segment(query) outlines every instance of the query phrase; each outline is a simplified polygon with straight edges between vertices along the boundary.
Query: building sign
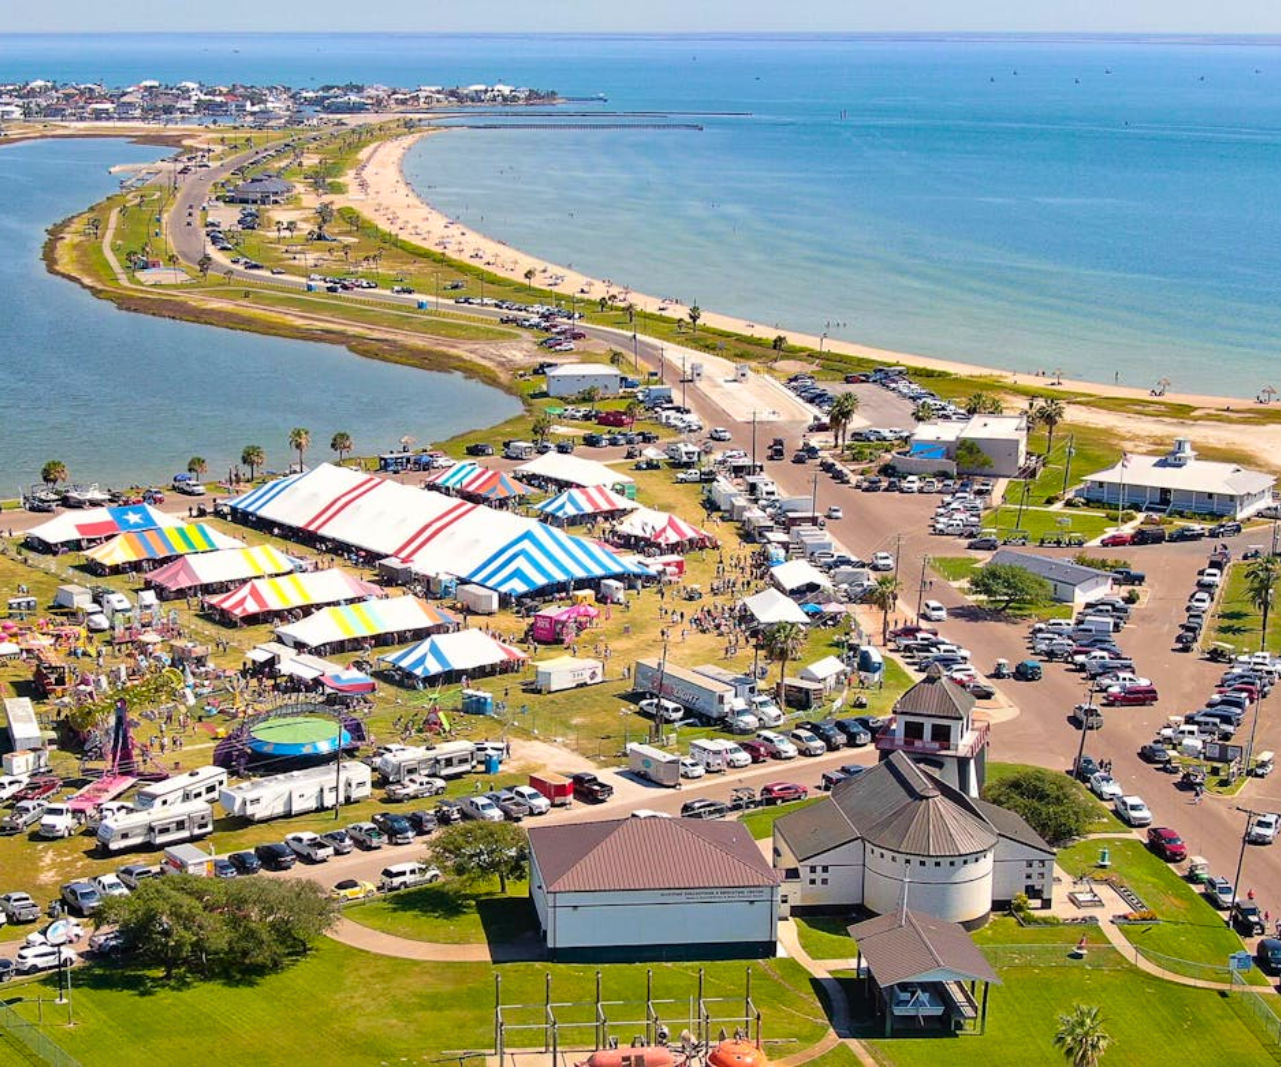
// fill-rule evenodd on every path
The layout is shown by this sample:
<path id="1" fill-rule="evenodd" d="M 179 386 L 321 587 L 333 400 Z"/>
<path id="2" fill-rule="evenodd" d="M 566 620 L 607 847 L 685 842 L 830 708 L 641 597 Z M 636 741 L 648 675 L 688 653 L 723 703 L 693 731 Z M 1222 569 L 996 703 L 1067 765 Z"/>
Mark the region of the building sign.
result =
<path id="1" fill-rule="evenodd" d="M 1244 746 L 1217 742 L 1210 742 L 1205 744 L 1203 751 L 1206 761 L 1213 763 L 1232 763 L 1242 758 L 1244 754 Z"/>

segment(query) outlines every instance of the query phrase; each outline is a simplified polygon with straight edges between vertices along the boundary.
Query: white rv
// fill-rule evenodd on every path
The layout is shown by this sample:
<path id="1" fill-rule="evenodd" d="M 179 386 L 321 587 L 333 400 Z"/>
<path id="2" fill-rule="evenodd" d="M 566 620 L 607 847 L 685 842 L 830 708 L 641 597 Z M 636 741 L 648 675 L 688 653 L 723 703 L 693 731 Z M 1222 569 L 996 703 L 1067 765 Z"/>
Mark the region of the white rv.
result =
<path id="1" fill-rule="evenodd" d="M 347 804 L 369 798 L 372 793 L 372 776 L 368 765 L 351 760 L 342 764 L 340 770 L 331 764 L 286 773 L 221 788 L 219 802 L 228 815 L 257 822 L 331 808 L 336 802 Z"/>
<path id="2" fill-rule="evenodd" d="M 131 811 L 105 820 L 99 824 L 96 835 L 99 849 L 109 853 L 144 847 L 154 847 L 175 844 L 207 836 L 213 830 L 213 813 L 211 807 L 202 800 L 183 804 L 177 804 L 157 810 Z"/>
<path id="3" fill-rule="evenodd" d="M 376 767 L 387 783 L 395 783 L 408 776 L 450 778 L 469 773 L 476 765 L 476 749 L 474 743 L 467 741 L 450 741 L 431 747 L 400 747 L 387 751 L 379 758 Z"/>
<path id="4" fill-rule="evenodd" d="M 212 804 L 216 802 L 222 789 L 228 783 L 228 772 L 217 766 L 205 766 L 140 788 L 135 795 L 135 807 L 140 810 L 156 810 L 196 801 Z"/>

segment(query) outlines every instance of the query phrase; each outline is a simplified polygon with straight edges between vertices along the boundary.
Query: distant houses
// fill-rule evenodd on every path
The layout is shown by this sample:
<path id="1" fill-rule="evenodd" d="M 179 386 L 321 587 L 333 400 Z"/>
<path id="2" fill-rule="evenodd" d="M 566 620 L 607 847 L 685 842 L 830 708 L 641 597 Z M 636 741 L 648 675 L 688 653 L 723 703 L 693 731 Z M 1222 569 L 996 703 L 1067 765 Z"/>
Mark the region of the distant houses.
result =
<path id="1" fill-rule="evenodd" d="M 273 175 L 265 174 L 241 183 L 230 190 L 226 196 L 227 202 L 236 204 L 257 205 L 276 205 L 284 203 L 293 193 L 294 187 L 291 183 Z"/>
<path id="2" fill-rule="evenodd" d="M 1006 549 L 1001 549 L 992 556 L 990 564 L 1015 566 L 1047 581 L 1051 587 L 1051 595 L 1055 601 L 1075 605 L 1081 605 L 1100 599 L 1112 590 L 1112 578 L 1108 572 L 1077 564 L 1069 560 Z"/>

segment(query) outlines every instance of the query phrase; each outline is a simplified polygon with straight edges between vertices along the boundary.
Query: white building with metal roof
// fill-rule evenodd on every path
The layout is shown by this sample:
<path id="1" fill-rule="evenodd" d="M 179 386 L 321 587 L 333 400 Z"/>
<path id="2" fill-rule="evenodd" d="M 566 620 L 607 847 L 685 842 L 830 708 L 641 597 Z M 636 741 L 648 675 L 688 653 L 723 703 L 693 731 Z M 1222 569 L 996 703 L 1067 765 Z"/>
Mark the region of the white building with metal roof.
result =
<path id="1" fill-rule="evenodd" d="M 990 560 L 988 564 L 1015 566 L 1047 581 L 1051 587 L 1053 599 L 1059 602 L 1077 605 L 1085 604 L 1101 598 L 1111 592 L 1112 580 L 1108 572 L 1077 564 L 1069 560 L 1000 548 Z"/>
<path id="2" fill-rule="evenodd" d="M 1163 512 L 1175 511 L 1226 516 L 1238 520 L 1246 518 L 1271 504 L 1277 477 L 1262 471 L 1248 469 L 1232 463 L 1199 459 L 1188 438 L 1178 438 L 1169 453 L 1160 456 L 1125 454 L 1114 466 L 1087 476 L 1079 493 L 1086 501 L 1108 507 Z"/>

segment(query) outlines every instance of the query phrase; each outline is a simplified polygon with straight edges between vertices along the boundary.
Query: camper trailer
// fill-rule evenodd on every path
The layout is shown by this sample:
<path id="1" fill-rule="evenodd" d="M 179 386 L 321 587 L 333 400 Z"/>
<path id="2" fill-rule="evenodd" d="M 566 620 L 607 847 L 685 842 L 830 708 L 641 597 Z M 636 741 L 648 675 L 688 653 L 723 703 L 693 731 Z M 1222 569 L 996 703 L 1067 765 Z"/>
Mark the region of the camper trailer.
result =
<path id="1" fill-rule="evenodd" d="M 337 803 L 347 804 L 368 798 L 373 794 L 370 768 L 361 762 L 344 762 L 339 769 L 332 764 L 294 771 L 222 788 L 219 801 L 228 815 L 258 822 L 330 808 Z"/>
<path id="2" fill-rule="evenodd" d="M 375 767 L 387 783 L 395 783 L 410 775 L 447 778 L 456 777 L 470 772 L 476 764 L 476 752 L 474 744 L 467 741 L 443 742 L 435 747 L 398 747 L 383 754 Z"/>
<path id="3" fill-rule="evenodd" d="M 181 804 L 177 804 L 157 810 L 131 811 L 104 820 L 99 824 L 96 835 L 99 849 L 104 852 L 111 853 L 137 848 L 165 846 L 206 837 L 213 830 L 213 813 L 211 807 L 202 800 Z"/>
<path id="4" fill-rule="evenodd" d="M 228 783 L 228 772 L 220 767 L 204 766 L 165 780 L 148 785 L 138 790 L 135 799 L 135 807 L 139 810 L 158 810 L 177 805 L 200 801 L 210 804 L 216 803 L 223 787 Z"/>

